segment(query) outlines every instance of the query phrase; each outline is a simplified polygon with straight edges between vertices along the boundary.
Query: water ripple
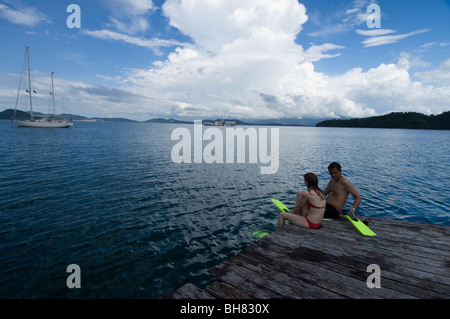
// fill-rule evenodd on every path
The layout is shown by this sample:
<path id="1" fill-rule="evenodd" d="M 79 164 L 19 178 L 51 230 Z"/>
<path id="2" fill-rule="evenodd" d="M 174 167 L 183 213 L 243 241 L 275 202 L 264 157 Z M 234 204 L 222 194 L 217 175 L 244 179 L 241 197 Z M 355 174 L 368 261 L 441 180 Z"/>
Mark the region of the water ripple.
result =
<path id="1" fill-rule="evenodd" d="M 3 150 L 0 156 L 0 298 L 154 298 L 187 282 L 193 282 L 201 286 L 212 282 L 207 270 L 254 242 L 251 232 L 262 229 L 270 231 L 275 229 L 277 210 L 270 202 L 270 198 L 278 198 L 291 208 L 295 203 L 295 194 L 304 188 L 302 176 L 308 171 L 316 172 L 324 189 L 329 178 L 326 168 L 331 161 L 341 161 L 344 172 L 358 188 L 364 199 L 358 211 L 363 215 L 448 225 L 450 212 L 446 204 L 450 199 L 446 182 L 450 177 L 447 151 L 450 145 L 448 132 L 426 131 L 296 128 L 280 128 L 280 167 L 277 175 L 260 175 L 258 166 L 251 164 L 174 164 L 169 157 L 173 143 L 169 137 L 175 125 L 154 125 L 142 123 L 79 123 L 70 130 L 40 130 L 18 129 L 4 122 L 0 124 Z M 66 267 L 74 262 L 82 268 L 82 290 L 71 290 L 66 287 Z"/>

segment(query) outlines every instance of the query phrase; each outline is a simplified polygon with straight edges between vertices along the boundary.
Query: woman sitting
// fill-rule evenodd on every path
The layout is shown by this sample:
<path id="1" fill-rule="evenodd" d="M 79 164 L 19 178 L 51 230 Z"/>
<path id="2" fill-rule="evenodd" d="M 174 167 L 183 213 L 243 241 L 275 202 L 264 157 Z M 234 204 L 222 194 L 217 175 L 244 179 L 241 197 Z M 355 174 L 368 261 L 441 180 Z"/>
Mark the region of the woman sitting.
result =
<path id="1" fill-rule="evenodd" d="M 296 225 L 312 229 L 320 228 L 326 205 L 325 197 L 318 186 L 318 177 L 313 173 L 308 173 L 304 175 L 304 181 L 308 190 L 305 192 L 299 192 L 297 195 L 295 208 L 289 213 L 280 213 L 278 221 L 278 228 L 284 227 L 286 219 L 287 220 Z"/>

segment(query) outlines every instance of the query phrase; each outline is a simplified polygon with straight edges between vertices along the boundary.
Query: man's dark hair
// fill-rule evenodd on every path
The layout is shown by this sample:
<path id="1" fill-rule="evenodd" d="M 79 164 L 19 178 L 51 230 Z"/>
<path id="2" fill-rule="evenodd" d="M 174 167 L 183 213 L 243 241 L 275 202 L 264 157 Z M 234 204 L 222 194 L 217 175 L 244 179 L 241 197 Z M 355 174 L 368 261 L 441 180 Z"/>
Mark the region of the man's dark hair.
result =
<path id="1" fill-rule="evenodd" d="M 328 169 L 329 171 L 336 168 L 337 169 L 339 170 L 337 171 L 341 171 L 341 165 L 338 163 L 336 162 L 331 163 L 328 167 Z"/>

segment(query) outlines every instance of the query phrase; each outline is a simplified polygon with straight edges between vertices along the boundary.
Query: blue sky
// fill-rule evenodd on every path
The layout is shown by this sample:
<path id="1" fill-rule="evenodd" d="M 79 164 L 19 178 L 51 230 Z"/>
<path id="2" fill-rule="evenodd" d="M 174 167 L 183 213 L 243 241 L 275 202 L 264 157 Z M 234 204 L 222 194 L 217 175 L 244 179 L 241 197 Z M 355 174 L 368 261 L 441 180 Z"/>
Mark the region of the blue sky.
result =
<path id="1" fill-rule="evenodd" d="M 190 119 L 225 117 L 242 118 L 304 118 L 361 117 L 383 114 L 394 111 L 416 111 L 427 114 L 437 114 L 450 109 L 450 0 L 377 1 L 293 0 L 91 0 L 56 1 L 52 0 L 0 0 L 0 35 L 2 42 L 0 53 L 0 110 L 14 107 L 25 48 L 30 47 L 33 89 L 39 93 L 34 95 L 37 111 L 48 112 L 49 106 L 50 72 L 55 71 L 55 93 L 58 111 L 88 116 L 121 117 L 143 120 L 156 117 Z M 66 21 L 73 12 L 66 12 L 71 3 L 80 7 L 80 28 L 69 28 Z M 372 4 L 378 5 L 380 28 L 369 25 L 367 8 Z M 18 109 L 27 109 L 25 96 L 21 93 Z"/>

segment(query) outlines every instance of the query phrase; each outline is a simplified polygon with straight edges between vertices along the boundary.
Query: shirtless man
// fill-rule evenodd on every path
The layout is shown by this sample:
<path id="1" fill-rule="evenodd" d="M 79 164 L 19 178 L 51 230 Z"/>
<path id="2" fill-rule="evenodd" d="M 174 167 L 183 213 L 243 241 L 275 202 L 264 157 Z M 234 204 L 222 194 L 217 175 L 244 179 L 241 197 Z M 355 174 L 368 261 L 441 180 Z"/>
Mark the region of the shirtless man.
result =
<path id="1" fill-rule="evenodd" d="M 333 161 L 328 168 L 331 178 L 326 188 L 323 193 L 326 197 L 326 209 L 324 214 L 324 218 L 328 218 L 337 219 L 341 211 L 344 207 L 347 201 L 349 194 L 352 194 L 354 198 L 354 202 L 350 212 L 353 214 L 361 202 L 362 198 L 356 189 L 350 181 L 346 177 L 342 176 L 341 165 Z"/>

